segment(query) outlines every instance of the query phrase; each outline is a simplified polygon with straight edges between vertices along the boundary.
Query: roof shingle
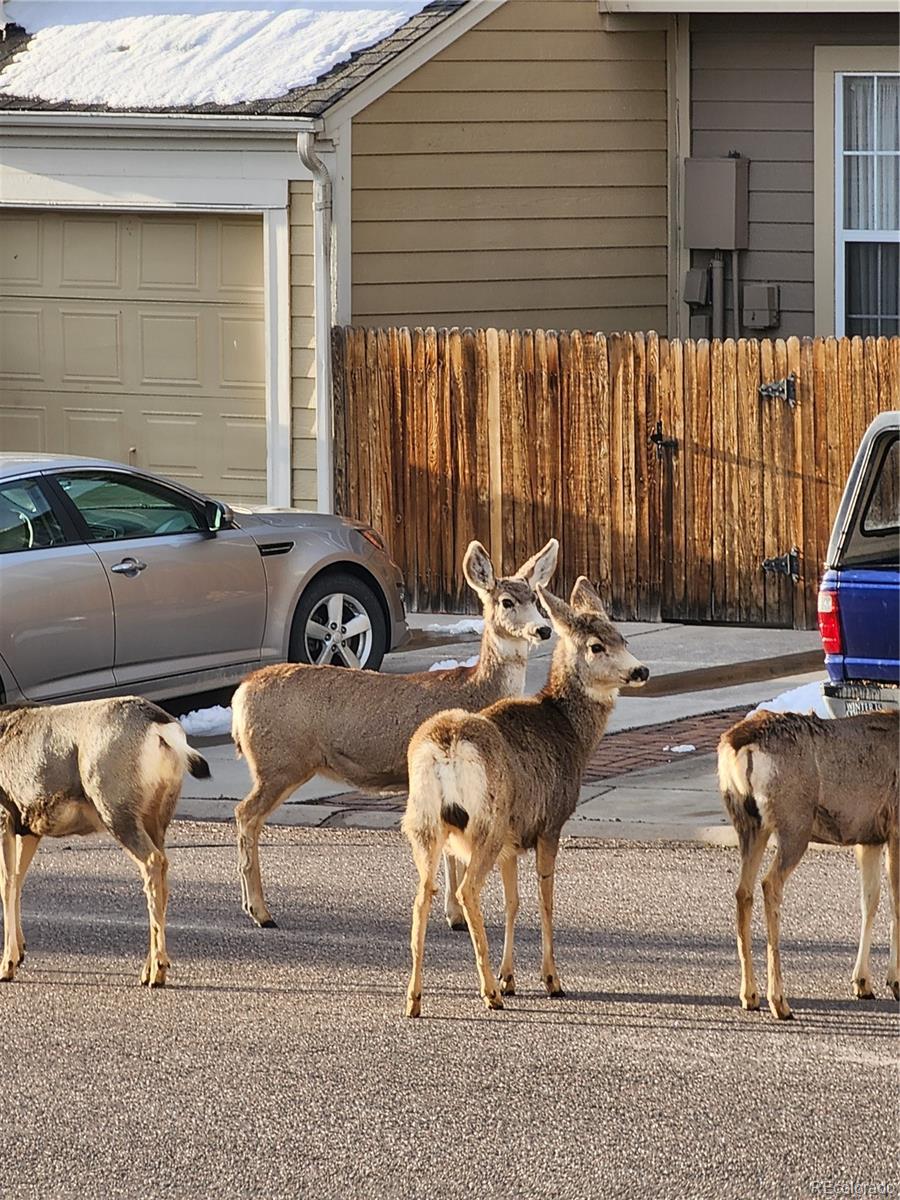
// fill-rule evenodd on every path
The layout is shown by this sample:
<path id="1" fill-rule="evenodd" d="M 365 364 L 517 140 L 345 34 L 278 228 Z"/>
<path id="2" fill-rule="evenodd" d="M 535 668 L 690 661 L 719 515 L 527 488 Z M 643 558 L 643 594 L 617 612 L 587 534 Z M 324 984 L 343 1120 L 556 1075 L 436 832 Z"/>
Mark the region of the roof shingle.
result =
<path id="1" fill-rule="evenodd" d="M 210 103 L 191 106 L 129 107 L 49 101 L 38 98 L 0 93 L 0 108 L 7 111 L 177 113 L 318 117 L 334 104 L 466 4 L 469 0 L 433 0 L 386 39 L 351 56 L 349 60 L 338 65 L 311 84 L 291 90 L 280 96 L 227 105 Z M 0 40 L 0 76 L 14 57 L 27 48 L 31 36 L 19 26 L 9 24 Z"/>

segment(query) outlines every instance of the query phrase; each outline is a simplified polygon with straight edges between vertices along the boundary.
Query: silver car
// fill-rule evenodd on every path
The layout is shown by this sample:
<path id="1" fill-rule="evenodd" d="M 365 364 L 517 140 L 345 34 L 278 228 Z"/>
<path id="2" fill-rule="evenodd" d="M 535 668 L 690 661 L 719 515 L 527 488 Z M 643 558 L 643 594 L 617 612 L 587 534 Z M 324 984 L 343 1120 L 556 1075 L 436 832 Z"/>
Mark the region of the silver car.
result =
<path id="1" fill-rule="evenodd" d="M 378 669 L 384 653 L 408 639 L 401 576 L 375 529 L 340 518 L 291 510 L 235 509 L 174 482 L 112 462 L 58 455 L 23 455 L 0 453 L 0 702 L 56 700 L 137 691 L 151 698 L 164 698 L 230 685 L 261 664 L 289 660 Z"/>

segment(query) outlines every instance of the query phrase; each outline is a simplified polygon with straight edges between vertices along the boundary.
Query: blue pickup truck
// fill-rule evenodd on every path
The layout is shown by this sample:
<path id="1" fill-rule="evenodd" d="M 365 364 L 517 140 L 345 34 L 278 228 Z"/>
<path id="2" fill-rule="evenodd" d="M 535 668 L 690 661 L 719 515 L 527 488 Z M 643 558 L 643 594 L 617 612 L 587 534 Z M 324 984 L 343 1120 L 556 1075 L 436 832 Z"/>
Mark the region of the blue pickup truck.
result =
<path id="1" fill-rule="evenodd" d="M 900 412 L 881 413 L 870 425 L 857 452 L 836 517 L 827 551 L 826 566 L 818 597 L 818 618 L 829 679 L 823 686 L 825 705 L 834 717 L 897 706 L 900 701 Z"/>

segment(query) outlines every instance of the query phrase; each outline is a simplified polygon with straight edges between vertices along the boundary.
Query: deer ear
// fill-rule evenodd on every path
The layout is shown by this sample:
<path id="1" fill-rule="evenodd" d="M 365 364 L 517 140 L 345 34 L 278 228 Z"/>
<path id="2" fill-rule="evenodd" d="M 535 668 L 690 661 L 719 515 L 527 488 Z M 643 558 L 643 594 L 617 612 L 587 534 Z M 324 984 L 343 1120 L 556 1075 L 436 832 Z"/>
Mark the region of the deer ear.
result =
<path id="1" fill-rule="evenodd" d="M 592 613 L 607 617 L 603 603 L 595 587 L 587 577 L 582 575 L 575 581 L 570 598 L 571 607 L 579 612 Z"/>
<path id="2" fill-rule="evenodd" d="M 551 538 L 545 546 L 522 565 L 512 578 L 524 581 L 532 588 L 547 585 L 556 568 L 559 546 L 558 539 Z"/>
<path id="3" fill-rule="evenodd" d="M 482 544 L 478 540 L 470 542 L 463 559 L 463 573 L 469 585 L 478 594 L 489 592 L 495 587 L 495 576 L 490 557 Z"/>
<path id="4" fill-rule="evenodd" d="M 537 595 L 548 615 L 555 632 L 561 636 L 567 634 L 571 629 L 575 615 L 567 603 L 545 589 L 542 585 L 538 584 L 536 588 Z"/>

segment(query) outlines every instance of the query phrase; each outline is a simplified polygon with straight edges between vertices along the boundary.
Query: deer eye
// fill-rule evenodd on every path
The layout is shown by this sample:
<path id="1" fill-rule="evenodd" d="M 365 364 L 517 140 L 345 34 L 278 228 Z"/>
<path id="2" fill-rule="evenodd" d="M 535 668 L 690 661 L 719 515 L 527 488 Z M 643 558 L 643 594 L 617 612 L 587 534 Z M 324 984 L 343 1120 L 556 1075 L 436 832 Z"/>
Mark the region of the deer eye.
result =
<path id="1" fill-rule="evenodd" d="M 598 642 L 594 642 L 596 643 L 591 644 L 590 649 L 594 654 L 602 653 L 604 648 L 602 644 Z"/>
<path id="2" fill-rule="evenodd" d="M 506 609 L 511 609 L 515 606 L 513 600 L 508 597 L 503 597 L 501 601 L 502 606 Z"/>

